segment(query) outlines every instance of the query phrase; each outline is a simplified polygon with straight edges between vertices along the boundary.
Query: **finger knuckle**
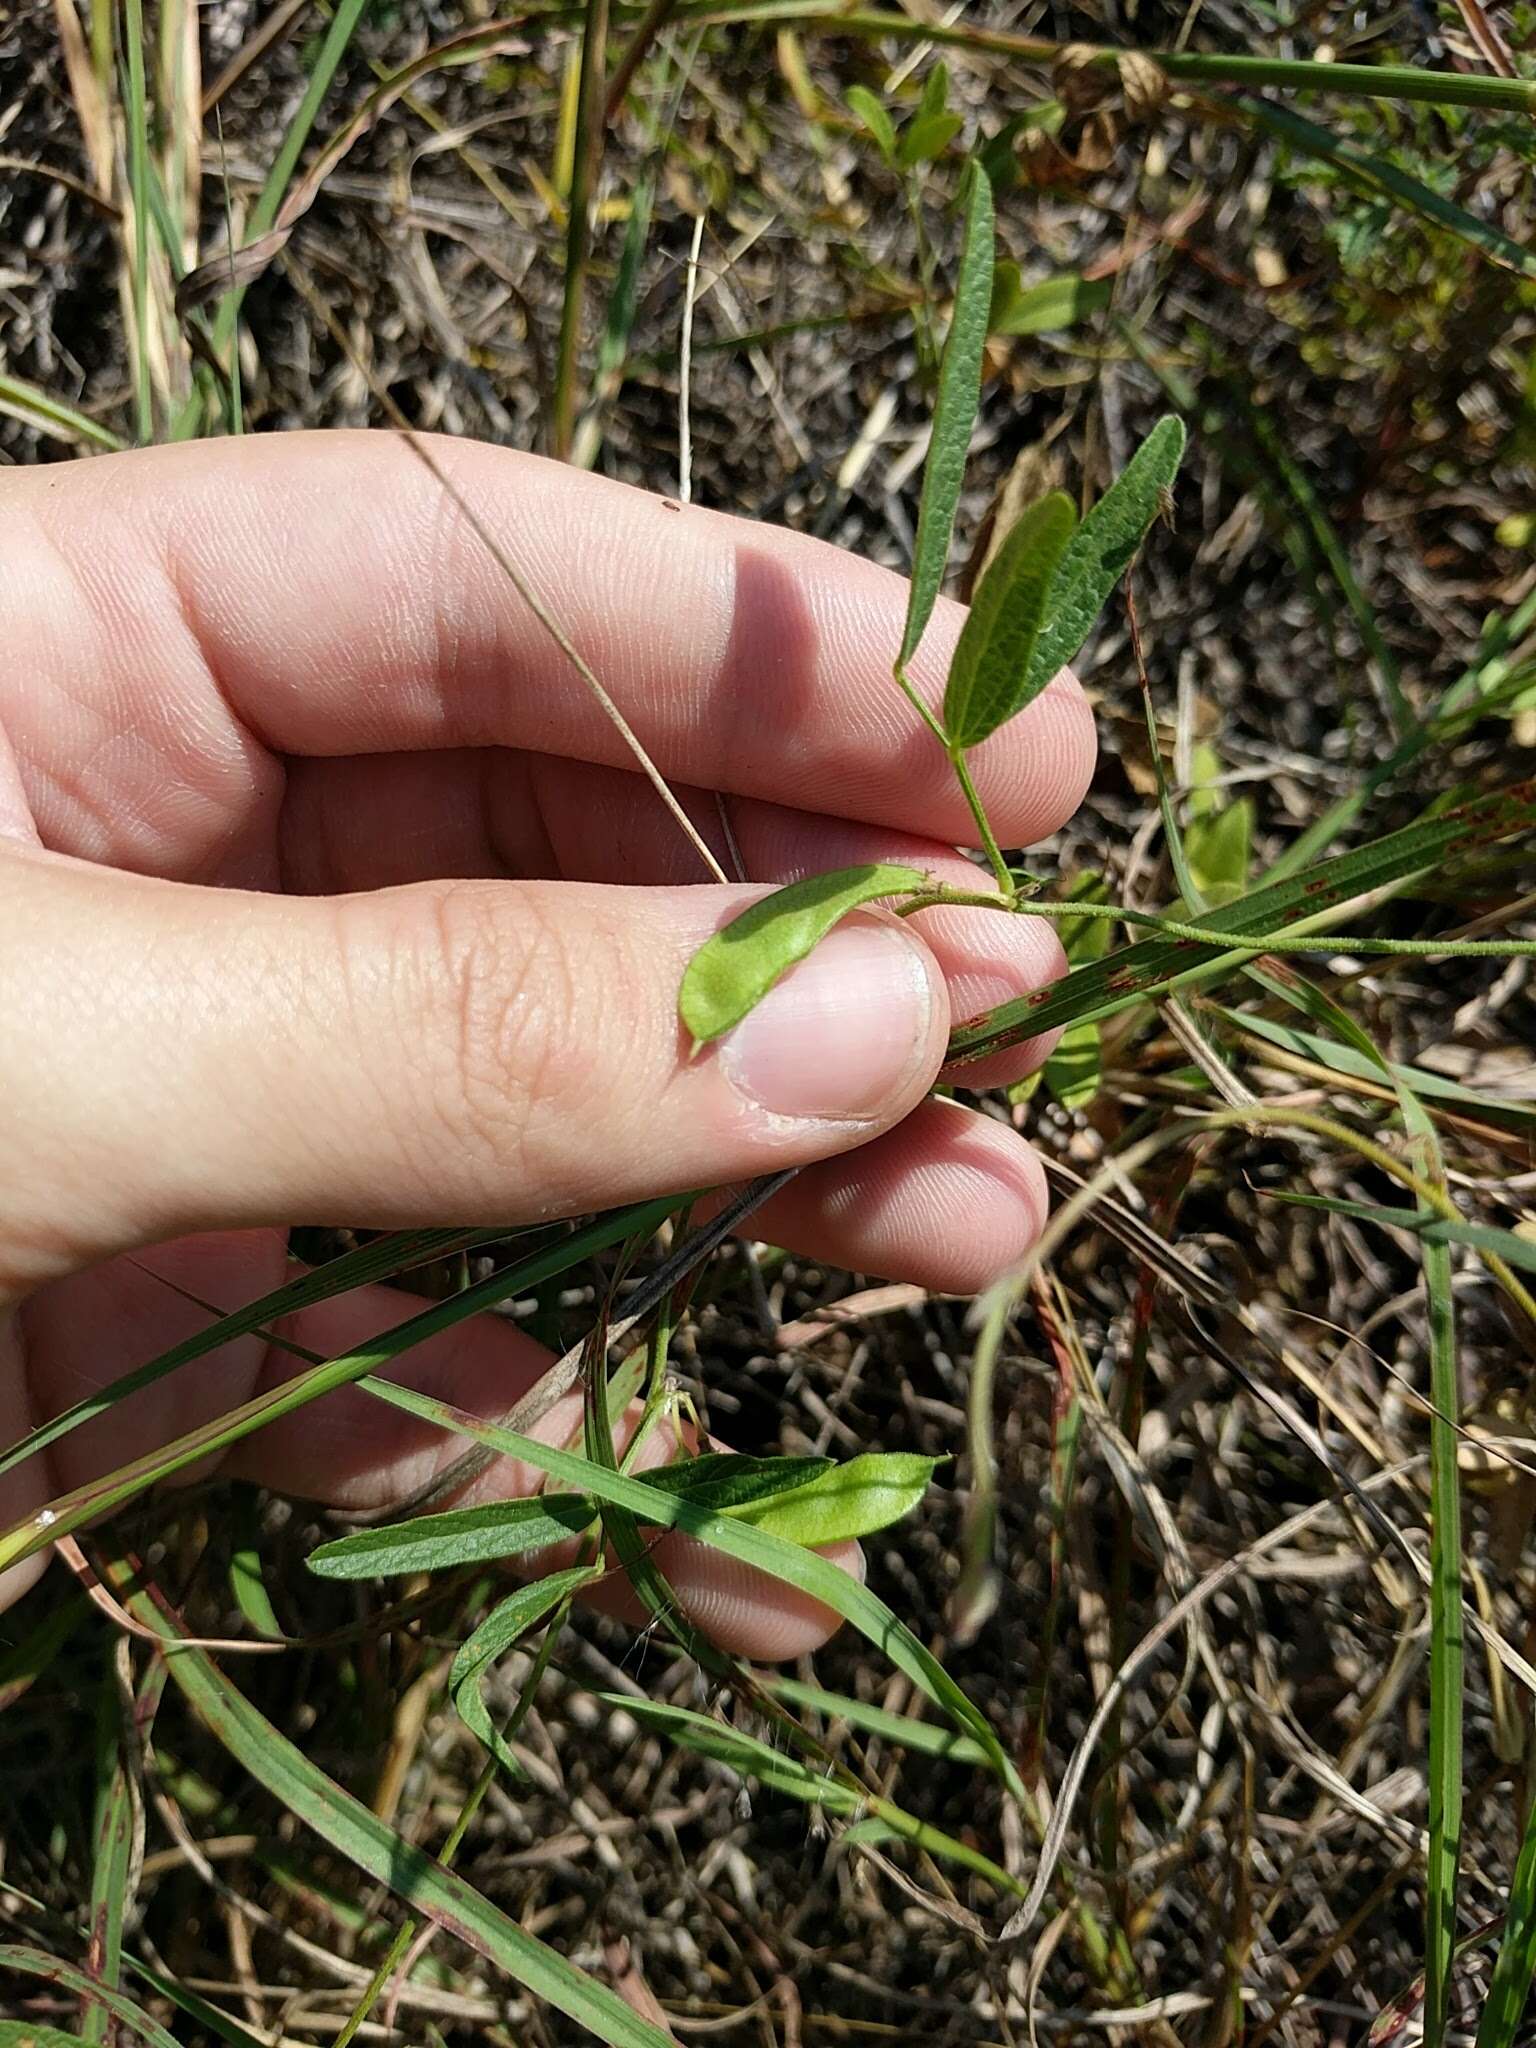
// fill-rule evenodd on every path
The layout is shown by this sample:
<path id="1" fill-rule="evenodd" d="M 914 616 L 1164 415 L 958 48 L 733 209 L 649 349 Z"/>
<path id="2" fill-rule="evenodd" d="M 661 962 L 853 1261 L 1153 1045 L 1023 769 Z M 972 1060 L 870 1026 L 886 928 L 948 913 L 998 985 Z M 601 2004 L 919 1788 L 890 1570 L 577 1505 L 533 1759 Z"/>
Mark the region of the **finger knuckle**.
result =
<path id="1" fill-rule="evenodd" d="M 549 1116 L 571 1105 L 580 1081 L 574 1033 L 580 1002 L 576 964 L 559 923 L 542 916 L 536 896 L 518 896 L 498 884 L 449 884 L 435 895 L 428 971 L 440 1126 L 455 1143 L 476 1147 L 501 1164 L 514 1163 L 536 1173 L 539 1130 Z"/>

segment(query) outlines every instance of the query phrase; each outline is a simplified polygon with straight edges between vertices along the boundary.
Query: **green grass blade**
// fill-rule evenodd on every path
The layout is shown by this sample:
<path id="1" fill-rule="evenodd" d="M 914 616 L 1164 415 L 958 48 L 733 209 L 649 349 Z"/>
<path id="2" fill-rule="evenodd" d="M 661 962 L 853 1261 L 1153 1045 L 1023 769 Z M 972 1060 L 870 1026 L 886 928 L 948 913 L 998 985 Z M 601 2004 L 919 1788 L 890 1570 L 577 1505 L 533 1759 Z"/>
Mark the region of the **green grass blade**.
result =
<path id="1" fill-rule="evenodd" d="M 395 1234 L 345 1254 L 223 1317 L 140 1367 L 123 1374 L 0 1452 L 0 1474 L 7 1472 L 113 1406 L 124 1397 L 213 1351 L 232 1339 L 264 1327 L 317 1302 L 325 1301 L 366 1283 L 395 1278 L 421 1264 L 494 1240 L 501 1232 L 441 1229 Z"/>
<path id="2" fill-rule="evenodd" d="M 18 420 L 37 431 L 68 444 L 81 443 L 108 451 L 120 450 L 126 444 L 108 428 L 24 379 L 0 371 L 0 412 Z"/>
<path id="3" fill-rule="evenodd" d="M 1479 716 L 1482 709 L 1496 703 L 1511 681 L 1510 662 L 1536 623 L 1536 593 L 1535 589 L 1514 611 L 1494 615 L 1485 625 L 1476 655 L 1442 696 L 1426 719 L 1403 737 L 1384 760 L 1373 766 L 1356 788 L 1341 797 L 1307 828 L 1270 869 L 1271 880 L 1300 869 L 1321 853 L 1358 818 L 1377 793 L 1421 758 L 1430 748 Z"/>
<path id="4" fill-rule="evenodd" d="M 20 1944 L 0 1944 L 0 1973 L 11 1971 L 40 1979 L 84 1999 L 92 2000 L 119 2028 L 145 2042 L 148 2048 L 179 2048 L 173 2037 L 123 1993 L 97 1983 L 86 1971 L 47 1951 Z M 36 2028 L 31 2023 L 3 2022 L 11 2031 L 9 2039 L 0 2031 L 0 2048 L 23 2048 L 30 2038 L 40 2048 L 49 2048 L 49 2030 Z M 57 2041 L 74 2042 L 80 2037 L 55 2033 Z"/>
<path id="5" fill-rule="evenodd" d="M 1355 899 L 1435 870 L 1462 853 L 1476 851 L 1536 824 L 1536 785 L 1526 782 L 1428 818 L 1322 863 L 1306 875 L 1269 883 L 1207 913 L 1203 926 L 1235 937 L 1296 928 Z M 1074 970 L 1057 983 L 962 1022 L 952 1034 L 947 1056 L 954 1062 L 978 1059 L 1051 1029 L 1112 1015 L 1173 988 L 1218 978 L 1253 958 L 1189 940 L 1156 938 L 1142 941 Z"/>
<path id="6" fill-rule="evenodd" d="M 175 1649 L 167 1658 L 169 1673 L 212 1734 L 245 1770 L 299 1820 L 344 1856 L 554 2008 L 613 2048 L 667 2048 L 668 2036 L 636 2014 L 618 1995 L 590 1978 L 490 1903 L 478 1890 L 401 1836 L 321 1771 L 228 1682 L 205 1654 L 185 1641 L 185 1632 L 155 1593 L 141 1588 L 129 1591 L 125 1572 L 114 1570 L 119 1592 L 137 1618 Z"/>
<path id="7" fill-rule="evenodd" d="M 94 1820 L 91 1883 L 88 1910 L 90 1976 L 102 1987 L 113 1992 L 121 1989 L 124 1918 L 132 1902 L 129 1888 L 135 1825 L 134 1790 L 122 1752 L 122 1727 L 113 1656 L 107 1660 L 98 1697 L 97 1730 L 97 1798 Z M 82 2039 L 91 2044 L 111 2043 L 116 2031 L 113 2016 L 95 1999 L 87 2001 L 81 2024 Z"/>
<path id="8" fill-rule="evenodd" d="M 923 1721 L 792 1678 L 769 1674 L 761 1683 L 777 1698 L 817 1711 L 830 1720 L 842 1720 L 850 1726 L 921 1753 L 959 1763 L 986 1765 L 987 1757 L 978 1742 L 951 1727 Z"/>
<path id="9" fill-rule="evenodd" d="M 1367 1057 L 1356 1049 L 1260 1014 L 1212 1003 L 1208 1008 L 1238 1030 L 1312 1062 L 1326 1066 L 1343 1075 L 1365 1079 L 1381 1078 L 1380 1057 Z M 1476 1090 L 1417 1065 L 1387 1062 L 1388 1083 L 1402 1082 L 1417 1095 L 1490 1114 L 1526 1121 L 1536 1117 L 1536 1103 Z"/>
<path id="10" fill-rule="evenodd" d="M 303 96 L 281 143 L 246 224 L 245 243 L 255 242 L 273 228 L 304 147 L 369 0 L 339 0 L 311 69 Z M 223 296 L 215 324 L 215 339 L 223 352 L 232 338 L 243 291 L 235 285 Z"/>
<path id="11" fill-rule="evenodd" d="M 1512 1231 L 1445 1218 L 1432 1210 L 1357 1202 L 1287 1190 L 1269 1190 L 1268 1198 L 1292 1205 L 1313 1208 L 1361 1222 L 1407 1231 L 1428 1243 L 1465 1246 L 1514 1267 L 1536 1273 L 1536 1243 Z"/>
<path id="12" fill-rule="evenodd" d="M 1452 73 L 1418 65 L 1360 64 L 1173 49 L 1143 51 L 1170 79 L 1264 90 L 1270 88 L 1329 93 L 1341 96 L 1536 114 L 1536 81 L 1474 73 Z M 1037 63 L 1053 64 L 1067 45 L 1012 30 L 915 17 L 894 8 L 847 8 L 837 0 L 692 0 L 675 19 L 696 26 L 738 22 L 794 22 L 838 36 L 854 35 L 994 52 Z M 1112 74 L 1126 52 L 1114 46 L 1077 46 L 1095 67 Z"/>
<path id="13" fill-rule="evenodd" d="M 58 1600 L 20 1641 L 0 1651 L 0 1713 L 16 1703 L 46 1673 L 92 1609 L 83 1591 L 73 1597 Z"/>
<path id="14" fill-rule="evenodd" d="M 138 1959 L 129 1957 L 126 1961 L 133 1974 L 206 2031 L 211 2038 L 229 2044 L 229 2048 L 270 2048 L 270 2037 L 264 2039 L 252 2033 L 229 2015 L 211 2004 L 172 1975 L 164 1974 Z"/>
<path id="15" fill-rule="evenodd" d="M 650 1522 L 681 1529 L 725 1554 L 794 1585 L 850 1622 L 984 1749 L 992 1767 L 1017 1796 L 1023 1795 L 1015 1769 L 990 1725 L 940 1663 L 873 1592 L 821 1556 L 733 1516 L 713 1514 L 682 1497 L 673 1497 L 575 1454 L 499 1428 L 408 1388 L 370 1378 L 363 1382 L 367 1391 L 393 1406 L 531 1464 L 563 1483 L 587 1492 Z"/>
<path id="16" fill-rule="evenodd" d="M 126 85 L 124 115 L 128 147 L 128 177 L 133 234 L 131 287 L 134 319 L 133 370 L 136 440 L 144 446 L 154 439 L 154 418 L 150 378 L 148 241 L 150 203 L 147 105 L 142 0 L 125 0 L 123 22 Z"/>
<path id="17" fill-rule="evenodd" d="M 326 1362 L 112 1472 L 54 1500 L 41 1516 L 29 1517 L 0 1534 L 0 1569 L 22 1560 L 204 1456 L 218 1452 L 269 1423 L 338 1388 L 353 1383 L 432 1336 L 559 1273 L 636 1232 L 654 1230 L 686 1196 L 670 1196 L 605 1214 L 523 1261 L 381 1333 L 370 1344 Z"/>
<path id="18" fill-rule="evenodd" d="M 1337 167 L 1355 187 L 1371 196 L 1386 196 L 1464 242 L 1495 263 L 1527 277 L 1536 277 L 1536 253 L 1396 166 L 1286 108 L 1253 96 L 1243 96 L 1238 102 L 1249 117 L 1303 155 Z"/>
<path id="19" fill-rule="evenodd" d="M 1463 1795 L 1464 1622 L 1458 1426 L 1461 1408 L 1451 1253 L 1447 1244 L 1422 1240 L 1422 1258 L 1429 1317 L 1431 1417 L 1430 1430 L 1431 1552 L 1430 1716 L 1428 1766 L 1429 1793 L 1424 2024 L 1424 2048 L 1441 2048 L 1449 2021 L 1451 1979 L 1456 1943 Z M 1431 1121 L 1409 1092 L 1401 1090 L 1405 1114 L 1424 1175 L 1445 1192 L 1445 1169 Z"/>
<path id="20" fill-rule="evenodd" d="M 924 471 L 905 622 L 896 667 L 901 675 L 921 641 L 943 584 L 974 423 L 980 399 L 982 361 L 990 312 L 994 265 L 994 214 L 991 187 L 979 165 L 973 162 L 967 174 L 964 234 L 951 321 L 942 354 L 929 451 Z"/>
<path id="21" fill-rule="evenodd" d="M 1536 1968 L 1536 1806 L 1528 1817 L 1509 1892 L 1500 1947 L 1478 2026 L 1475 2048 L 1515 2048 Z"/>
<path id="22" fill-rule="evenodd" d="M 682 1746 L 725 1765 L 743 1777 L 755 1777 L 769 1789 L 848 1818 L 867 1814 L 893 1836 L 906 1840 L 937 1858 L 957 1863 L 984 1877 L 1007 1895 L 1021 1896 L 1026 1888 L 992 1860 L 949 1833 L 906 1812 L 903 1808 L 823 1769 L 819 1769 L 717 1719 L 666 1703 L 619 1694 L 600 1694 L 596 1697 L 663 1733 Z"/>

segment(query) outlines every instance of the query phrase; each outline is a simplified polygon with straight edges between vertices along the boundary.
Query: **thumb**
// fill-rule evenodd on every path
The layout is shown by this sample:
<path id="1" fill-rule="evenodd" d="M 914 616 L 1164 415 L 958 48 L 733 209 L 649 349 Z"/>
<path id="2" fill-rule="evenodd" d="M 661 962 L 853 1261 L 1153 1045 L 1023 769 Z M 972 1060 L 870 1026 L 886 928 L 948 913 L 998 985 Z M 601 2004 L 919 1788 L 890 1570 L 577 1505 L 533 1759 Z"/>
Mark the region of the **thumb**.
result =
<path id="1" fill-rule="evenodd" d="M 340 1222 L 390 1228 L 451 1221 L 517 1224 L 737 1179 L 849 1150 L 900 1119 L 932 1085 L 944 1054 L 949 1008 L 938 964 L 910 928 L 877 913 L 847 920 L 730 1035 L 693 1062 L 675 1012 L 679 977 L 697 945 L 763 890 L 746 887 L 634 889 L 542 882 L 441 882 L 337 898 L 288 898 L 175 884 L 47 856 L 19 856 L 0 869 L 0 904 L 10 941 L 0 957 L 0 1131 L 9 1188 L 0 1216 L 0 1287 L 21 1291 L 106 1255 L 189 1231 L 273 1223 Z"/>

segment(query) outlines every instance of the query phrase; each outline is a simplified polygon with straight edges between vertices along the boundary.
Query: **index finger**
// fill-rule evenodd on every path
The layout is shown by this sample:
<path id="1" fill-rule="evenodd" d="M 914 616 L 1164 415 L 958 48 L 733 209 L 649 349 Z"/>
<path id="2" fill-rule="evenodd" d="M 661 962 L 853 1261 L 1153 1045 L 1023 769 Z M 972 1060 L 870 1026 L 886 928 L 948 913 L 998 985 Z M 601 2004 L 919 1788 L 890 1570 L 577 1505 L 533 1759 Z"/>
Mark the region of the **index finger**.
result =
<path id="1" fill-rule="evenodd" d="M 815 539 L 672 502 L 535 457 L 455 439 L 429 443 L 452 492 L 393 433 L 330 431 L 186 444 L 33 472 L 12 480 L 11 598 L 0 595 L 0 625 L 38 687 L 5 711 L 15 751 L 59 770 L 59 692 L 71 698 L 76 730 L 130 717 L 137 743 L 184 760 L 188 734 L 229 751 L 256 741 L 276 754 L 316 756 L 497 744 L 630 767 L 628 748 L 503 573 L 453 495 L 470 505 L 548 604 L 669 778 L 963 842 L 972 828 L 946 759 L 891 680 L 907 590 L 902 578 Z M 973 757 L 973 772 L 1002 843 L 1022 845 L 1057 828 L 1081 801 L 1094 761 L 1091 719 L 1077 683 L 1066 675 Z M 915 686 L 937 703 L 963 610 L 942 603 L 912 669 Z"/>

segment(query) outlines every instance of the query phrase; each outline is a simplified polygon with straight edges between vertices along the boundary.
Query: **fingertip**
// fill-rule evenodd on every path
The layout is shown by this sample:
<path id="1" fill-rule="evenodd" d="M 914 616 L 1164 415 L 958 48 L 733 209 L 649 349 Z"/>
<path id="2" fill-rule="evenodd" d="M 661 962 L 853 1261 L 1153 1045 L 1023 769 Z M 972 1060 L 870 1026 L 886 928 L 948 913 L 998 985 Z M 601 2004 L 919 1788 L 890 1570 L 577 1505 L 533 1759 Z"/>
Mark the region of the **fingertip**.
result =
<path id="1" fill-rule="evenodd" d="M 968 764 L 996 835 L 1004 846 L 1027 847 L 1058 832 L 1079 809 L 1092 783 L 1098 752 L 1096 721 L 1084 688 L 1072 670 L 1064 668 L 1029 706 L 968 756 Z"/>
<path id="2" fill-rule="evenodd" d="M 1039 990 L 1064 975 L 1069 965 L 1055 926 L 1043 918 L 1022 915 L 1002 916 L 989 909 L 939 909 L 922 915 L 935 921 L 929 935 L 945 967 L 951 1015 L 956 1027 L 983 1015 L 997 1006 Z M 981 1061 L 944 1069 L 939 1078 L 973 1091 L 1011 1085 L 1037 1070 L 1054 1048 L 1060 1033 L 1047 1033 Z"/>
<path id="3" fill-rule="evenodd" d="M 836 1612 L 795 1585 L 770 1575 L 691 1536 L 673 1530 L 661 1538 L 652 1554 L 688 1621 L 722 1651 L 766 1664 L 790 1661 L 820 1648 L 842 1624 Z M 588 1604 L 630 1625 L 642 1625 L 647 1613 L 624 1574 L 616 1572 L 592 1588 Z M 866 1573 L 862 1547 L 852 1542 L 829 1546 L 817 1553 L 862 1585 Z"/>
<path id="4" fill-rule="evenodd" d="M 1049 1208 L 1044 1169 L 1031 1148 L 1008 1124 L 943 1098 L 930 1098 L 894 1130 L 853 1154 L 807 1169 L 762 1211 L 760 1227 L 773 1241 L 859 1272 L 900 1278 L 939 1293 L 977 1293 L 1020 1262 L 1041 1231 Z"/>

